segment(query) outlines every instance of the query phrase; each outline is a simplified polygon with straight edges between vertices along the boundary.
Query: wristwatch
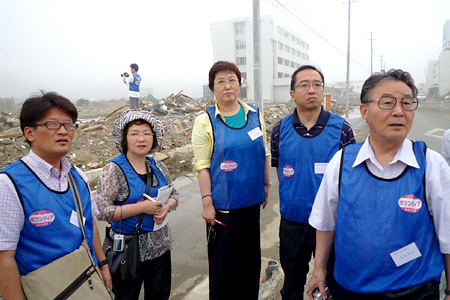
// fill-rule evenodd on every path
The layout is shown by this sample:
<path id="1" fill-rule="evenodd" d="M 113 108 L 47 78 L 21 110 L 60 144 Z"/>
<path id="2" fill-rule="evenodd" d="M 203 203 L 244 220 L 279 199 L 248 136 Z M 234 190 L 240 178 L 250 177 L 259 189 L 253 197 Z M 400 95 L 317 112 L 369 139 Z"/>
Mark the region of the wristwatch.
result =
<path id="1" fill-rule="evenodd" d="M 105 259 L 105 260 L 98 262 L 98 267 L 100 268 L 106 265 L 108 265 L 108 259 Z"/>
<path id="2" fill-rule="evenodd" d="M 445 290 L 445 295 L 450 295 L 450 290 L 446 289 Z"/>

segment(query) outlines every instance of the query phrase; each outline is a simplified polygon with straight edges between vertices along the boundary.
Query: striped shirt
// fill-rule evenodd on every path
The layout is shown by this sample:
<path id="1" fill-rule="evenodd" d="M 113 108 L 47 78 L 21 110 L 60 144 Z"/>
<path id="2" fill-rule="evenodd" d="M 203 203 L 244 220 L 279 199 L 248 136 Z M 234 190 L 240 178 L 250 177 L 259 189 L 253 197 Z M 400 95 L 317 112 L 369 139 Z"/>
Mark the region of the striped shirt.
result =
<path id="1" fill-rule="evenodd" d="M 14 184 L 6 174 L 0 174 L 0 250 L 15 250 L 17 246 L 24 223 L 24 212 Z M 61 158 L 61 172 L 60 176 L 58 170 L 38 156 L 30 149 L 30 153 L 22 159 L 48 188 L 57 191 L 66 191 L 68 187 L 68 181 L 67 176 L 72 166 L 66 158 Z M 91 199 L 92 213 L 93 217 L 97 216 L 99 212 L 95 201 L 91 194 Z M 89 186 L 88 180 L 85 174 L 78 168 L 76 168 L 83 179 Z"/>

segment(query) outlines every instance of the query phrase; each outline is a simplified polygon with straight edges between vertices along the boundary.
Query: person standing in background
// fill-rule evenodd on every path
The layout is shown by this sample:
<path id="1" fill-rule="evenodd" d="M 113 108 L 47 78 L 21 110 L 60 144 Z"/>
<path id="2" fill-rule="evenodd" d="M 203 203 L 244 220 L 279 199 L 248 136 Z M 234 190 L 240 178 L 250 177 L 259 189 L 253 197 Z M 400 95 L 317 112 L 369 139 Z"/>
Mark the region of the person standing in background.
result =
<path id="1" fill-rule="evenodd" d="M 129 97 L 130 105 L 131 109 L 138 109 L 139 105 L 140 93 L 140 89 L 141 77 L 138 73 L 139 68 L 137 64 L 135 63 L 134 63 L 130 65 L 132 75 L 131 76 L 127 76 L 123 74 L 122 73 L 123 82 L 129 86 Z"/>

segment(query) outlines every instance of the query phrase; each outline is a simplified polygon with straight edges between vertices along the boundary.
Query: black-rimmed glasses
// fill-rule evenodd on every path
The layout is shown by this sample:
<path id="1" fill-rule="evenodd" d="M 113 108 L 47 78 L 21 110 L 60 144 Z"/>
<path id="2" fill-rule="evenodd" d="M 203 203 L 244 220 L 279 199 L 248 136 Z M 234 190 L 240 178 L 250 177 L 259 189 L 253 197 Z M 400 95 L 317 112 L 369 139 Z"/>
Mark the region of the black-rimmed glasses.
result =
<path id="1" fill-rule="evenodd" d="M 68 131 L 74 131 L 78 128 L 78 124 L 72 123 L 63 123 L 51 121 L 46 121 L 48 122 L 39 123 L 34 125 L 33 127 L 38 126 L 44 126 L 49 129 L 52 130 L 59 130 L 61 127 L 62 125 Z"/>
<path id="2" fill-rule="evenodd" d="M 378 102 L 378 105 L 380 109 L 385 110 L 392 110 L 395 106 L 399 100 L 395 97 L 389 96 L 383 96 L 378 99 L 365 101 L 366 104 L 374 101 Z M 412 111 L 417 109 L 419 102 L 420 101 L 416 98 L 412 97 L 406 97 L 400 100 L 400 102 L 403 109 L 403 110 L 408 111 Z"/>

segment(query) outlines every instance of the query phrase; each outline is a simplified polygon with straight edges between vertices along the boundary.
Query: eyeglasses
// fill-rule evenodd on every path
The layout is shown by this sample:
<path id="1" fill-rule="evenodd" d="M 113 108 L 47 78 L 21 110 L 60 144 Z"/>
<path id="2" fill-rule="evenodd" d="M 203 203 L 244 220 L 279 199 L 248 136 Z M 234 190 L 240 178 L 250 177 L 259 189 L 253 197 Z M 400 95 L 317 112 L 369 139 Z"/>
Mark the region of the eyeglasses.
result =
<path id="1" fill-rule="evenodd" d="M 47 121 L 42 123 L 36 124 L 32 127 L 39 126 L 44 126 L 49 129 L 52 130 L 59 130 L 61 127 L 62 125 L 68 131 L 74 131 L 78 128 L 78 124 L 72 123 L 63 123 L 51 121 Z"/>
<path id="2" fill-rule="evenodd" d="M 297 88 L 301 89 L 302 90 L 308 90 L 312 87 L 311 86 L 316 90 L 318 91 L 323 90 L 324 84 L 321 82 L 315 82 L 311 83 L 307 82 L 303 82 L 293 87 L 295 88 L 291 89 L 294 90 Z"/>
<path id="3" fill-rule="evenodd" d="M 133 132 L 126 134 L 132 138 L 137 138 L 141 136 L 143 136 L 145 138 L 149 138 L 154 135 L 154 133 L 150 131 L 145 131 L 147 132 Z"/>
<path id="4" fill-rule="evenodd" d="M 216 85 L 220 87 L 225 87 L 227 84 L 231 86 L 234 86 L 239 84 L 239 80 L 237 78 L 233 78 L 228 81 L 224 80 L 219 80 L 213 83 Z"/>
<path id="5" fill-rule="evenodd" d="M 377 101 L 378 103 L 379 108 L 383 110 L 392 110 L 396 105 L 398 101 L 399 100 L 395 97 L 389 96 L 383 96 L 378 99 L 372 100 L 368 100 L 365 102 L 366 104 L 372 102 Z M 401 105 L 404 111 L 413 111 L 417 109 L 419 103 L 419 99 L 412 97 L 408 96 L 400 100 Z"/>

